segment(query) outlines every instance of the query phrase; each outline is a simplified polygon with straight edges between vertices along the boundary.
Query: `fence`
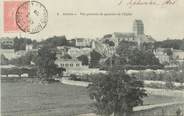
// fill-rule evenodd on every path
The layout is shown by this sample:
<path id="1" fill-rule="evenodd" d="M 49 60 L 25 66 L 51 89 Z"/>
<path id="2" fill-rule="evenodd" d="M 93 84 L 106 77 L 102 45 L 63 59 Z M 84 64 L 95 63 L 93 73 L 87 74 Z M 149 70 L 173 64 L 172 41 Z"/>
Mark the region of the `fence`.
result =
<path id="1" fill-rule="evenodd" d="M 180 108 L 181 112 L 182 113 L 178 116 L 183 116 L 184 116 L 184 115 L 181 114 L 183 113 L 184 113 L 184 108 L 184 102 L 180 102 L 182 103 L 175 103 L 165 104 L 155 105 L 154 107 L 154 105 L 151 107 L 147 106 L 147 108 L 143 109 L 145 108 L 141 109 L 141 107 L 137 107 L 138 110 L 137 111 L 133 111 L 135 112 L 130 116 L 177 116 L 177 113 L 176 113 Z"/>

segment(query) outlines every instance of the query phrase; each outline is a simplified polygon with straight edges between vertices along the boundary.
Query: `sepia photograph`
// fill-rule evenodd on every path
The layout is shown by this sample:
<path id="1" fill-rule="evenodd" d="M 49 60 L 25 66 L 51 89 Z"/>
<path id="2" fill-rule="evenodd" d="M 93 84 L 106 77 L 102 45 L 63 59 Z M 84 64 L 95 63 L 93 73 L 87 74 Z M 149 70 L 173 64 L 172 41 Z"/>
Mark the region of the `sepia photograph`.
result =
<path id="1" fill-rule="evenodd" d="M 0 90 L 1 99 L 0 116 L 184 116 L 184 12 L 184 0 L 1 0 L 0 3 Z"/>

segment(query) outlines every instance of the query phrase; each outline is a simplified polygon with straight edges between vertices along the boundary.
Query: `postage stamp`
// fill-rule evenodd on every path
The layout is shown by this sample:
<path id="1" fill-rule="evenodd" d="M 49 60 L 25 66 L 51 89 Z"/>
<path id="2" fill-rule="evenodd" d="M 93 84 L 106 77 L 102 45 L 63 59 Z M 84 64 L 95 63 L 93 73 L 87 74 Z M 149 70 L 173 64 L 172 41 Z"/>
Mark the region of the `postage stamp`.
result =
<path id="1" fill-rule="evenodd" d="M 18 7 L 24 2 L 22 1 L 4 1 L 4 5 L 3 3 L 4 9 L 4 23 L 3 21 L 4 27 L 4 32 L 17 32 L 21 31 L 18 27 L 16 23 L 16 19 L 15 15 Z"/>
<path id="2" fill-rule="evenodd" d="M 48 20 L 48 14 L 47 10 L 44 5 L 37 1 L 5 1 L 4 4 L 4 32 L 17 32 L 22 31 L 26 33 L 33 34 L 37 33 L 44 29 L 46 27 Z"/>

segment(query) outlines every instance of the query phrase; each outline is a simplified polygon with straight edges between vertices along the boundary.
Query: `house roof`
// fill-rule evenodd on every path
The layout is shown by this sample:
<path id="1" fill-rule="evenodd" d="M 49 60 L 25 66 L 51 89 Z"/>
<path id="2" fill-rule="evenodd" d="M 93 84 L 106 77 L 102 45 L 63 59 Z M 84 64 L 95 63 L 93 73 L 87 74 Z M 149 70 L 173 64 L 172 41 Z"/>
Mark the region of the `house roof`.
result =
<path id="1" fill-rule="evenodd" d="M 124 33 L 118 32 L 114 32 L 114 36 L 118 38 L 127 37 L 134 37 L 136 35 L 133 33 Z"/>

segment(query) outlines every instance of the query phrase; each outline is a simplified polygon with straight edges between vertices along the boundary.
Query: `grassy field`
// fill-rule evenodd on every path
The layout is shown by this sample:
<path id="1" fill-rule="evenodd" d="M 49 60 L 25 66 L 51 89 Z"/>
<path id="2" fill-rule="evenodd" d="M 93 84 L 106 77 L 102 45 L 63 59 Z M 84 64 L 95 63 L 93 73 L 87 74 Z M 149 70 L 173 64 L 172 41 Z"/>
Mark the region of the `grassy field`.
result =
<path id="1" fill-rule="evenodd" d="M 36 84 L 32 83 L 22 82 L 5 82 L 1 83 L 1 92 L 2 92 L 1 96 L 2 104 L 1 102 L 2 107 L 1 108 L 2 116 L 34 116 L 71 116 L 83 113 L 87 113 L 92 111 L 88 104 L 92 103 L 88 96 L 87 89 L 83 87 L 71 86 L 67 85 L 63 85 L 60 83 L 56 83 L 45 85 L 36 83 Z M 172 97 L 154 96 L 149 96 L 144 99 L 144 103 L 145 105 L 152 104 L 164 103 L 176 101 L 177 101 L 182 99 L 177 98 L 177 99 Z"/>

